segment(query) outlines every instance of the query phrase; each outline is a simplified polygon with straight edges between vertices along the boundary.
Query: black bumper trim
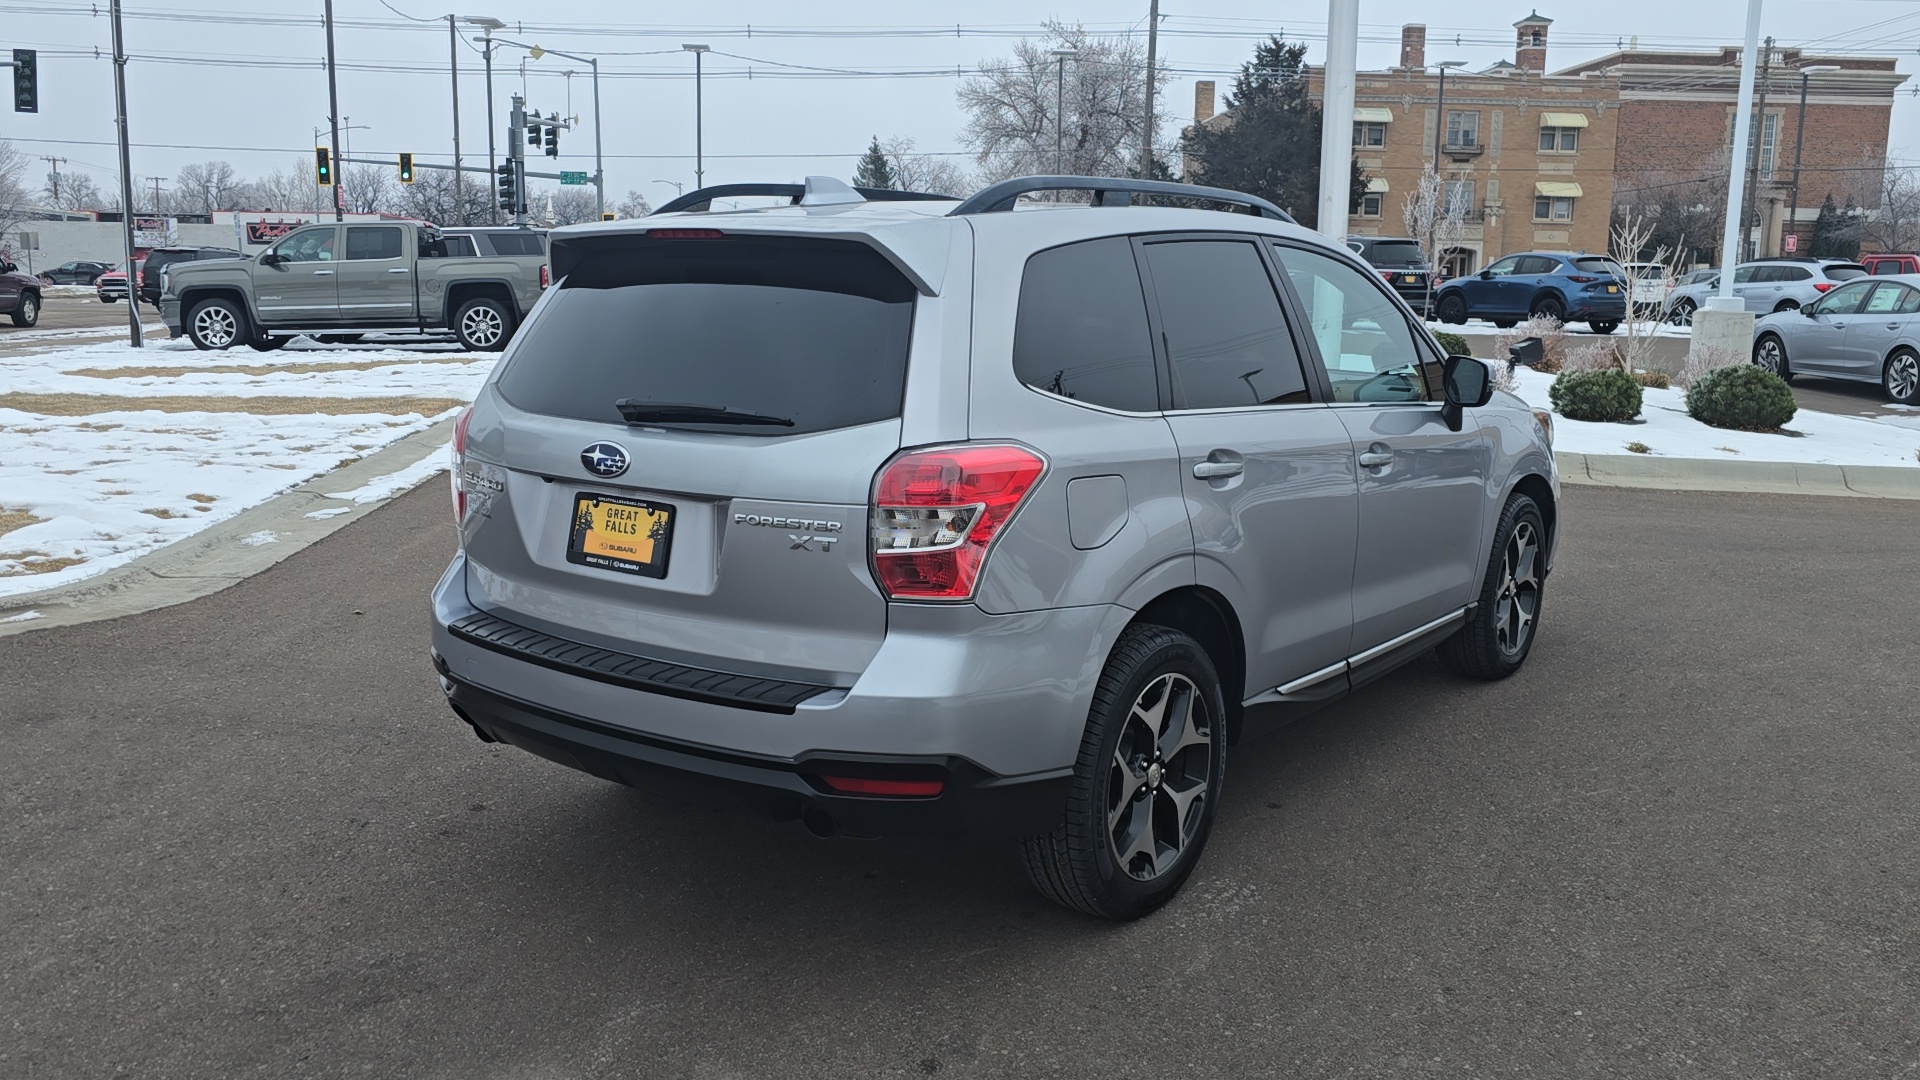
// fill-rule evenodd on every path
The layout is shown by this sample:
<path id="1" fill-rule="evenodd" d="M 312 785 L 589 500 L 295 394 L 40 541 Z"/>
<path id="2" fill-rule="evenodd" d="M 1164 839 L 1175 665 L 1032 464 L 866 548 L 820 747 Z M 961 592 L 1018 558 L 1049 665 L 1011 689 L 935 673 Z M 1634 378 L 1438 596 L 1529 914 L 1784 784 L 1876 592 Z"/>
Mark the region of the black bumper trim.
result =
<path id="1" fill-rule="evenodd" d="M 687 666 L 586 645 L 518 625 L 481 611 L 451 622 L 447 628 L 452 635 L 471 644 L 569 674 L 645 692 L 760 711 L 791 714 L 799 703 L 833 689 L 827 686 L 761 678 Z"/>

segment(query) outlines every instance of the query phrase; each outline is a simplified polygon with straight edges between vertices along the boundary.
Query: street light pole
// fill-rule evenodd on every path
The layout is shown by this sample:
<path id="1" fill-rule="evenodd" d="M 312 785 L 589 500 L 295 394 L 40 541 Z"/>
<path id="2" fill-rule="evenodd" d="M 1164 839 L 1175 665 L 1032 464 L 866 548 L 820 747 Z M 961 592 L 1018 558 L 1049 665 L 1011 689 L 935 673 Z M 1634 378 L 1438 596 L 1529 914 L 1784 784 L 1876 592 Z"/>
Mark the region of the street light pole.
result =
<path id="1" fill-rule="evenodd" d="M 335 149 L 336 156 L 340 154 L 339 121 L 333 25 L 333 0 L 325 0 L 324 14 L 326 43 L 326 61 L 329 89 L 329 117 L 332 140 L 331 144 Z M 334 165 L 333 199 L 337 222 L 345 220 L 342 191 L 345 171 L 343 162 L 336 161 Z"/>
<path id="2" fill-rule="evenodd" d="M 1447 69 L 1464 65 L 1464 61 L 1443 61 L 1436 65 L 1439 69 L 1434 148 L 1431 167 L 1435 184 L 1433 210 L 1430 216 L 1427 249 L 1430 262 L 1427 274 L 1427 306 L 1431 307 L 1431 295 L 1433 282 L 1441 267 L 1441 259 L 1437 247 L 1437 225 L 1444 203 L 1444 185 L 1441 179 L 1440 162 L 1446 122 L 1445 103 L 1445 78 Z"/>
<path id="3" fill-rule="evenodd" d="M 703 44 L 683 44 L 683 50 L 694 53 L 696 60 L 696 188 L 704 187 L 703 151 L 703 55 L 710 51 L 710 46 Z"/>
<path id="4" fill-rule="evenodd" d="M 1055 118 L 1056 138 L 1055 173 L 1060 176 L 1065 174 L 1063 159 L 1064 105 L 1064 66 L 1066 59 L 1079 57 L 1078 51 L 1070 48 L 1053 49 L 1050 54 L 1057 60 L 1056 114 Z"/>
<path id="5" fill-rule="evenodd" d="M 460 130 L 458 51 L 459 43 L 455 15 L 447 14 L 449 36 L 451 84 L 453 119 L 454 174 L 455 215 L 461 219 L 458 224 L 464 224 L 465 211 Z"/>
<path id="6" fill-rule="evenodd" d="M 1358 27 L 1358 0 L 1329 0 L 1327 51 L 1323 82 L 1323 120 L 1320 151 L 1320 169 L 1316 231 L 1340 244 L 1346 237 L 1351 206 L 1352 144 L 1351 139 L 1356 82 Z"/>
<path id="7" fill-rule="evenodd" d="M 131 346 L 137 348 L 143 345 L 134 252 L 134 209 L 125 86 L 126 57 L 123 44 L 120 0 L 111 0 L 110 11 L 114 69 L 123 238 L 125 258 L 124 267 L 129 293 L 129 329 Z"/>
<path id="8" fill-rule="evenodd" d="M 595 136 L 595 166 L 594 181 L 596 188 L 596 215 L 605 214 L 604 172 L 603 165 L 600 102 L 597 59 L 585 57 L 533 45 L 532 50 L 533 58 L 537 60 L 544 55 L 552 55 L 589 63 L 593 82 L 593 105 Z"/>
<path id="9" fill-rule="evenodd" d="M 1788 229 L 1791 229 L 1797 216 L 1801 174 L 1803 136 L 1807 102 L 1809 77 L 1813 74 L 1842 70 L 1838 65 L 1813 65 L 1800 69 L 1801 82 L 1796 133 L 1793 178 L 1788 213 Z"/>
<path id="10" fill-rule="evenodd" d="M 1729 189 L 1723 225 L 1719 285 L 1714 299 L 1721 303 L 1708 306 L 1713 310 L 1744 311 L 1744 303 L 1736 297 L 1733 289 L 1735 270 L 1739 257 L 1746 189 L 1745 157 L 1752 132 L 1752 115 L 1762 7 L 1762 0 L 1748 0 L 1747 21 L 1735 109 L 1733 143 L 1729 166 Z M 1702 335 L 1695 335 L 1694 342 L 1702 340 Z"/>

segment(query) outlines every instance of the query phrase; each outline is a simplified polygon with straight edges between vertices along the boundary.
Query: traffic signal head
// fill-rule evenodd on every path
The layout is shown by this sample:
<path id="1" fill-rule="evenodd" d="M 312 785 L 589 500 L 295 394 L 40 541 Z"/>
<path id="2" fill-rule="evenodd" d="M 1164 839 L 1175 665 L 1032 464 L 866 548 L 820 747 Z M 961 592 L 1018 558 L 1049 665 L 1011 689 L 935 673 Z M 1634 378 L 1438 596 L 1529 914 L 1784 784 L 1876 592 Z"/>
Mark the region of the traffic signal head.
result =
<path id="1" fill-rule="evenodd" d="M 542 129 L 540 125 L 536 124 L 529 124 L 526 129 L 527 145 L 535 147 L 539 147 L 542 142 Z"/>
<path id="2" fill-rule="evenodd" d="M 556 127 L 548 127 L 545 132 L 545 152 L 547 156 L 557 158 L 559 149 L 559 139 L 560 129 Z"/>
<path id="3" fill-rule="evenodd" d="M 515 165 L 511 161 L 496 167 L 498 203 L 500 209 L 511 212 L 517 209 L 519 196 Z"/>
<path id="4" fill-rule="evenodd" d="M 14 49 L 13 53 L 14 95 L 14 108 L 16 112 L 37 113 L 37 51 L 28 49 Z"/>
<path id="5" fill-rule="evenodd" d="M 334 184 L 334 176 L 330 149 L 326 147 L 318 147 L 314 150 L 316 183 L 322 186 L 330 186 Z"/>
<path id="6" fill-rule="evenodd" d="M 398 155 L 399 181 L 403 184 L 411 184 L 415 182 L 413 159 L 412 153 L 403 152 Z"/>

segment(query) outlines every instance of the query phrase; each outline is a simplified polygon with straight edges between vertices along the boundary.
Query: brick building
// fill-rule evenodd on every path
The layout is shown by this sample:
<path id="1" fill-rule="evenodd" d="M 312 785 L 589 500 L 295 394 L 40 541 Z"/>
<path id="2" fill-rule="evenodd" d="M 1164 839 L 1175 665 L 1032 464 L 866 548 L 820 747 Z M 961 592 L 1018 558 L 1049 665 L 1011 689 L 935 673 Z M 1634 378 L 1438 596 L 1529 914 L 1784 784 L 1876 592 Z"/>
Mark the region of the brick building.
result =
<path id="1" fill-rule="evenodd" d="M 1749 199 L 1750 249 L 1760 255 L 1781 254 L 1788 234 L 1797 234 L 1799 251 L 1804 253 L 1821 203 L 1830 192 L 1841 206 L 1850 198 L 1869 211 L 1879 206 L 1881 173 L 1887 152 L 1894 92 L 1908 77 L 1895 70 L 1895 58 L 1807 55 L 1798 49 L 1767 49 L 1756 85 L 1756 108 L 1764 107 L 1764 121 L 1755 122 L 1760 152 Z M 1657 199 L 1660 191 L 1704 179 L 1723 201 L 1742 49 L 1730 46 L 1705 54 L 1625 50 L 1562 70 L 1559 77 L 1607 77 L 1618 85 L 1617 139 L 1632 152 L 1621 154 L 1614 167 L 1614 183 L 1622 202 Z M 1794 156 L 1797 143 L 1801 152 L 1798 204 L 1794 207 Z M 1801 138 L 1800 100 L 1803 72 L 1807 91 L 1803 142 Z M 1706 246 L 1717 247 L 1717 235 Z"/>

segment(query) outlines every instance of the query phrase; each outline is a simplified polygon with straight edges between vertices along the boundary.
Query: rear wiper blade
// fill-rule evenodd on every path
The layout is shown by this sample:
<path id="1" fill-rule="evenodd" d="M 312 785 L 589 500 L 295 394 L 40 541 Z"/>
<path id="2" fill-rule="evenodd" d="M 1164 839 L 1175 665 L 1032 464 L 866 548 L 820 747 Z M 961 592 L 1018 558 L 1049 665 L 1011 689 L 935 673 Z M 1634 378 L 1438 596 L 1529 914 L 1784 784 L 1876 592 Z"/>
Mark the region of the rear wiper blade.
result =
<path id="1" fill-rule="evenodd" d="M 789 418 L 722 406 L 685 403 L 648 402 L 631 398 L 621 398 L 614 404 L 628 424 L 708 423 L 791 427 L 796 422 Z"/>

